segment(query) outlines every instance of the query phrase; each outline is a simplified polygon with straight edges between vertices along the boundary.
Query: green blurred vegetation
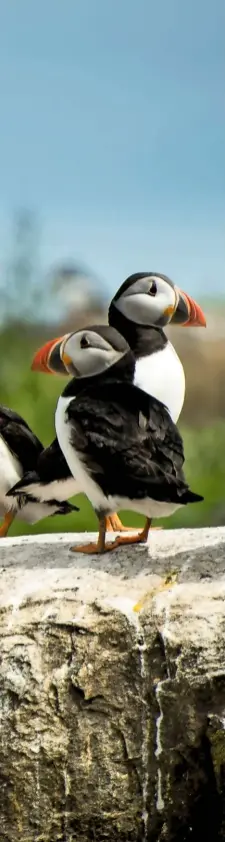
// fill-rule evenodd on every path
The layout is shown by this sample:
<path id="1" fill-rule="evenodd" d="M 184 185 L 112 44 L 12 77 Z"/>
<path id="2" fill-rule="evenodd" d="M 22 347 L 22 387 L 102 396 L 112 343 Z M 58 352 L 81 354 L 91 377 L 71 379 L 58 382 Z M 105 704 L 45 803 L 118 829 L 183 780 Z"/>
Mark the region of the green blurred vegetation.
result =
<path id="1" fill-rule="evenodd" d="M 202 373 L 198 371 L 197 384 L 191 400 L 191 386 L 196 379 L 196 364 L 197 360 L 195 356 L 195 369 L 188 378 L 188 414 L 182 416 L 180 428 L 184 438 L 186 461 L 185 471 L 192 490 L 204 495 L 205 499 L 204 503 L 193 505 L 179 511 L 172 519 L 164 521 L 167 527 L 190 526 L 194 527 L 225 524 L 225 504 L 224 500 L 225 478 L 225 424 L 219 411 L 215 411 L 216 399 L 214 403 L 214 416 L 212 404 L 207 414 L 207 395 L 209 390 L 207 376 L 208 369 L 205 358 L 202 362 Z M 1 364 L 0 375 L 1 403 L 7 405 L 21 414 L 40 438 L 44 445 L 49 444 L 54 437 L 54 415 L 57 399 L 66 383 L 65 378 L 34 373 L 29 369 L 34 351 L 49 337 L 50 333 L 46 334 L 41 327 L 31 329 L 31 325 L 11 324 L 0 333 L 0 350 Z M 11 535 L 46 532 L 75 531 L 95 530 L 97 523 L 96 518 L 88 501 L 82 496 L 75 499 L 81 511 L 70 516 L 49 518 L 32 527 L 16 521 L 10 531 Z M 143 519 L 137 515 L 127 513 L 123 515 L 123 522 L 132 525 L 142 525 Z M 198 412 L 198 427 L 195 422 L 195 405 L 204 407 L 202 415 Z M 187 360 L 185 352 L 182 357 L 186 371 L 186 362 L 190 361 L 190 353 Z M 53 328 L 53 335 L 59 335 L 56 328 Z M 218 389 L 222 382 L 220 372 Z M 223 359 L 220 365 L 223 371 Z"/>

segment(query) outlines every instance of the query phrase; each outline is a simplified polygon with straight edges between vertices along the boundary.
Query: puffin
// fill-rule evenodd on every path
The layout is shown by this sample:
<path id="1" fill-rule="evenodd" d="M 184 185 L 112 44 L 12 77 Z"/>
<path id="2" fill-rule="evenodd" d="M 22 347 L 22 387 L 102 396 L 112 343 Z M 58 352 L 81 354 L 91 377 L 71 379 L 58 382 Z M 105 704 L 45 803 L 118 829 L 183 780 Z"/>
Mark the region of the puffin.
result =
<path id="1" fill-rule="evenodd" d="M 64 503 L 69 498 L 73 496 L 77 493 L 77 485 L 76 481 L 72 476 L 67 463 L 59 446 L 57 437 L 48 447 L 42 448 L 37 461 L 35 470 L 27 470 L 23 475 L 9 491 L 8 496 L 17 498 L 22 494 L 24 499 L 33 499 L 40 504 L 55 500 Z M 76 510 L 80 510 L 71 504 L 69 511 Z"/>
<path id="2" fill-rule="evenodd" d="M 60 514 L 66 514 L 78 508 L 66 502 L 66 496 L 60 499 L 56 493 L 46 500 L 40 500 L 36 497 L 31 495 L 27 497 L 21 492 L 17 495 L 11 494 L 13 488 L 27 472 L 36 472 L 44 450 L 43 445 L 23 418 L 13 410 L 1 404 L 0 409 L 0 516 L 4 519 L 0 528 L 0 538 L 6 537 L 10 527 L 15 517 L 28 523 L 33 524 L 49 515 Z M 67 470 L 67 465 L 57 442 L 58 457 L 57 462 L 57 474 L 62 468 L 64 462 Z M 54 469 L 56 469 L 56 459 L 52 458 Z"/>
<path id="3" fill-rule="evenodd" d="M 183 366 L 172 344 L 163 330 L 169 323 L 186 327 L 206 327 L 205 315 L 195 300 L 178 288 L 168 276 L 149 273 L 139 273 L 129 277 L 121 286 L 110 303 L 108 318 L 109 324 L 116 328 L 128 342 L 134 354 L 136 362 L 134 380 L 135 385 L 162 401 L 167 407 L 173 421 L 177 423 L 183 406 L 185 394 L 185 378 Z"/>
<path id="4" fill-rule="evenodd" d="M 202 496 L 191 491 L 185 479 L 183 471 L 184 455 L 182 438 L 171 417 L 170 413 L 163 403 L 134 384 L 136 359 L 125 338 L 114 327 L 93 325 L 76 331 L 65 338 L 61 348 L 61 358 L 70 374 L 74 375 L 59 398 L 55 416 L 56 433 L 59 444 L 72 474 L 78 481 L 80 488 L 89 499 L 99 520 L 98 543 L 73 546 L 71 551 L 89 553 L 102 553 L 128 543 L 141 543 L 147 540 L 151 519 L 173 514 L 179 507 L 203 500 Z M 113 542 L 106 543 L 107 517 L 119 509 L 129 509 L 145 516 L 146 522 L 143 531 L 128 536 L 118 535 Z"/>
<path id="5" fill-rule="evenodd" d="M 173 421 L 177 423 L 183 406 L 185 394 L 185 378 L 183 366 L 172 344 L 163 330 L 169 323 L 186 327 L 206 327 L 206 321 L 202 309 L 193 298 L 179 288 L 168 276 L 152 272 L 139 272 L 129 276 L 120 287 L 110 303 L 108 314 L 109 325 L 117 329 L 127 341 L 135 357 L 134 384 L 146 392 L 162 401 L 167 407 Z M 67 364 L 62 360 L 61 347 L 67 335 L 51 340 L 35 353 L 31 368 L 36 371 L 66 375 L 70 374 Z M 115 513 L 111 517 L 109 527 L 117 531 L 127 531 Z"/>
<path id="6" fill-rule="evenodd" d="M 172 344 L 163 330 L 169 323 L 184 327 L 206 327 L 205 317 L 201 308 L 193 298 L 183 291 L 166 275 L 148 272 L 141 272 L 129 276 L 118 289 L 109 306 L 108 315 L 108 322 L 110 326 L 115 327 L 126 340 L 134 354 L 136 362 L 134 380 L 136 385 L 148 393 L 158 397 L 167 406 L 173 420 L 177 422 L 183 406 L 185 394 L 185 377 L 182 364 Z M 66 335 L 48 341 L 35 355 L 32 364 L 32 370 L 49 373 L 68 375 L 68 369 L 61 356 L 61 344 Z"/>

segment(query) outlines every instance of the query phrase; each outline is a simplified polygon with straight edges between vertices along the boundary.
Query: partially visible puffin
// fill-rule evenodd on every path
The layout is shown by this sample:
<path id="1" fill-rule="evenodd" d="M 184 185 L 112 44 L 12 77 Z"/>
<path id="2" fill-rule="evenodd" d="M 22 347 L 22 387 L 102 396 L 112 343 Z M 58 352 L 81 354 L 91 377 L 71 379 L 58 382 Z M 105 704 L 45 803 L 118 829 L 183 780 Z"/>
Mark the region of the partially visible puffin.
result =
<path id="1" fill-rule="evenodd" d="M 18 509 L 30 503 L 35 505 L 37 511 L 37 506 L 44 507 L 44 512 L 41 516 L 46 517 L 50 514 L 65 514 L 79 510 L 76 506 L 66 502 L 70 498 L 81 492 L 80 488 L 77 481 L 72 474 L 65 458 L 59 446 L 58 440 L 56 438 L 51 445 L 40 452 L 35 469 L 25 472 L 16 484 L 11 487 L 6 496 L 12 500 L 17 501 Z M 107 531 L 112 531 L 114 522 L 110 515 L 107 519 Z M 56 504 L 57 510 L 52 513 L 49 509 Z M 22 514 L 20 518 L 25 519 Z M 127 528 L 126 531 L 133 531 Z"/>
<path id="2" fill-rule="evenodd" d="M 143 272 L 130 275 L 121 286 L 112 300 L 109 309 L 108 317 L 109 325 L 113 326 L 124 336 L 133 352 L 136 360 L 134 379 L 135 385 L 162 401 L 167 407 L 174 422 L 177 422 L 183 406 L 185 391 L 185 377 L 182 364 L 173 346 L 168 339 L 163 329 L 168 323 L 188 327 L 206 326 L 206 321 L 203 312 L 198 304 L 178 287 L 167 276 L 150 272 Z M 35 355 L 32 364 L 33 370 L 50 373 L 69 374 L 67 364 L 63 362 L 61 354 L 62 341 L 65 337 L 48 341 Z M 125 531 L 118 516 L 114 514 L 111 518 L 111 526 L 116 530 Z"/>
<path id="3" fill-rule="evenodd" d="M 184 478 L 183 469 L 184 457 L 182 439 L 168 411 L 160 401 L 133 385 L 135 369 L 135 358 L 126 341 L 114 328 L 107 326 L 91 326 L 77 331 L 66 338 L 61 349 L 61 358 L 74 378 L 68 384 L 58 402 L 55 419 L 58 442 L 73 476 L 78 480 L 79 486 L 90 500 L 99 520 L 99 537 L 96 545 L 89 544 L 73 547 L 73 551 L 92 552 L 103 552 L 128 543 L 138 543 L 147 539 L 151 518 L 171 515 L 179 507 L 188 503 L 202 501 L 202 497 L 191 492 Z M 141 533 L 130 536 L 118 536 L 113 543 L 105 544 L 107 517 L 119 509 L 129 509 L 139 512 L 147 518 L 146 525 Z"/>
<path id="4" fill-rule="evenodd" d="M 29 471 L 35 472 L 43 452 L 43 446 L 39 440 L 22 417 L 7 407 L 0 405 L 0 516 L 4 518 L 3 522 L 0 528 L 0 537 L 6 537 L 9 529 L 15 517 L 28 523 L 34 524 L 41 519 L 54 514 L 66 514 L 77 508 L 66 502 L 66 497 L 60 499 L 57 494 L 50 496 L 46 502 L 39 500 L 31 495 L 29 499 L 21 493 L 15 497 L 9 496 L 12 488 L 21 479 L 23 475 Z M 62 454 L 58 459 L 58 472 L 60 463 L 64 462 L 68 473 L 67 465 Z M 60 450 L 57 443 L 59 454 Z"/>

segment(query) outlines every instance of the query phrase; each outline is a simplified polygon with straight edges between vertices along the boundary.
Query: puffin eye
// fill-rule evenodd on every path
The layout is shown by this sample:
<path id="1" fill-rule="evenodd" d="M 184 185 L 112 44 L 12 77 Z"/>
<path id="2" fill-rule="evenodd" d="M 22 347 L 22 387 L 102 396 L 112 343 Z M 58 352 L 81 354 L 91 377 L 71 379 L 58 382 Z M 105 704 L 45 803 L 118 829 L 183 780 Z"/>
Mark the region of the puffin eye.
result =
<path id="1" fill-rule="evenodd" d="M 90 344 L 86 336 L 84 335 L 83 335 L 80 341 L 80 346 L 81 348 L 85 348 L 89 347 L 89 343 Z"/>
<path id="2" fill-rule="evenodd" d="M 157 292 L 157 286 L 155 280 L 154 280 L 151 282 L 151 286 L 150 286 L 148 294 L 152 296 L 155 296 Z"/>

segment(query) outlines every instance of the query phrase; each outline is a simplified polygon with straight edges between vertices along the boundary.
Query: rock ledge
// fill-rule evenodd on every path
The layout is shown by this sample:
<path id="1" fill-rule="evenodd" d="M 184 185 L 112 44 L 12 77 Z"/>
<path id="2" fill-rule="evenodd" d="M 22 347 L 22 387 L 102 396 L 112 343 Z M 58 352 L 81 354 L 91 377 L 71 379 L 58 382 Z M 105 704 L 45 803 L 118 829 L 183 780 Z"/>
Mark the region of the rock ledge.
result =
<path id="1" fill-rule="evenodd" d="M 85 535 L 46 535 L 0 540 L 0 571 L 1 579 L 0 608 L 1 659 L 0 671 L 0 842 L 146 842 L 200 842 L 208 837 L 214 842 L 224 842 L 225 836 L 225 527 L 214 529 L 152 532 L 148 547 L 127 547 L 101 557 L 70 553 L 70 545 L 96 537 Z"/>

